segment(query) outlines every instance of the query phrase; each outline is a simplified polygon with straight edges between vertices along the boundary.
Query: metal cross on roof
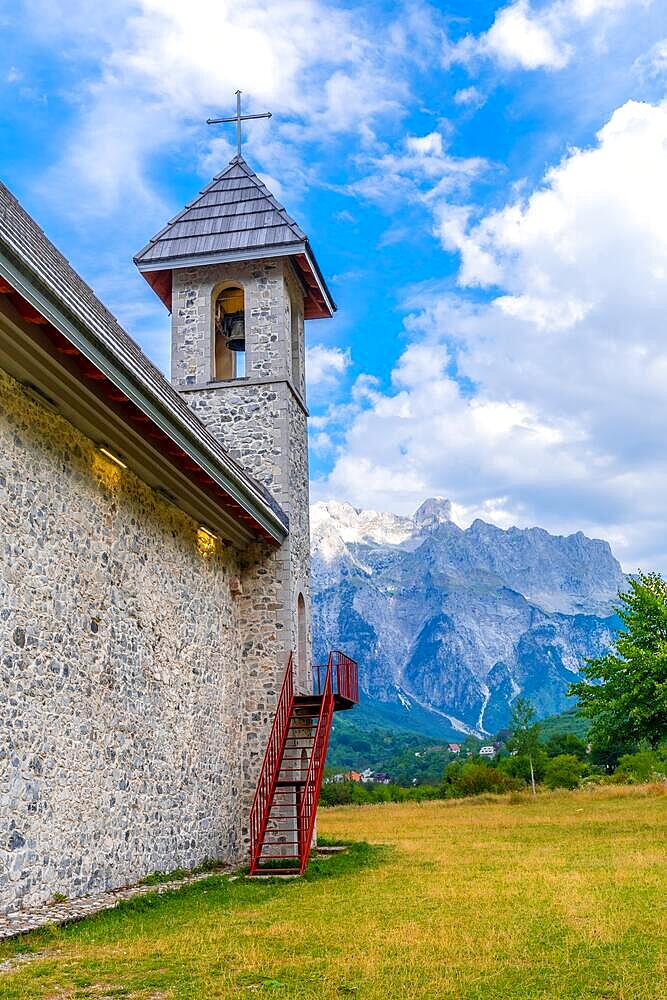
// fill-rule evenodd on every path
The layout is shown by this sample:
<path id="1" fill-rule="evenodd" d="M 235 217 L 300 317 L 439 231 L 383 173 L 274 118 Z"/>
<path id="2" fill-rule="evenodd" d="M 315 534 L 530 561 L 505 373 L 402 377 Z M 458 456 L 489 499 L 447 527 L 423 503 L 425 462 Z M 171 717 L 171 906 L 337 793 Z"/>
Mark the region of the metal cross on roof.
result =
<path id="1" fill-rule="evenodd" d="M 237 130 L 237 147 L 238 155 L 241 156 L 241 125 L 242 121 L 253 119 L 272 118 L 272 112 L 260 114 L 241 115 L 241 90 L 236 90 L 237 106 L 236 116 L 223 118 L 207 118 L 207 124 L 214 124 L 235 122 Z"/>

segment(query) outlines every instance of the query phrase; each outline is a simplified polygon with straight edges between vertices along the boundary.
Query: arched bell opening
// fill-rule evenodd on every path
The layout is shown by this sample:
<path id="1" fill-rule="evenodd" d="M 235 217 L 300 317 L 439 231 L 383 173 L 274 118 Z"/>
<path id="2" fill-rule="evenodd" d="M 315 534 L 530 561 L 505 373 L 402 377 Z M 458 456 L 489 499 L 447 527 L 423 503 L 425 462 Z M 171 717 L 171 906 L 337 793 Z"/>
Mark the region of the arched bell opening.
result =
<path id="1" fill-rule="evenodd" d="M 244 377 L 246 372 L 245 357 L 246 346 L 244 293 L 242 287 L 231 286 L 222 289 L 217 296 L 214 307 L 214 359 L 213 372 L 215 380 L 223 380 Z"/>

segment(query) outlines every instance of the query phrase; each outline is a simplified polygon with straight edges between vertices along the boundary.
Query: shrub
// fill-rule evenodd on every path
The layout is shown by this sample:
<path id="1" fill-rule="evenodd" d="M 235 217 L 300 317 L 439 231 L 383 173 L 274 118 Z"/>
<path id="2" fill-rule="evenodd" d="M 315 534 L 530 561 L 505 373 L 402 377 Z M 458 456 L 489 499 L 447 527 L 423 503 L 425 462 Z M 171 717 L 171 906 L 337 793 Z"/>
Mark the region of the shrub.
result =
<path id="1" fill-rule="evenodd" d="M 647 750 L 621 756 L 614 777 L 622 782 L 635 783 L 643 783 L 655 780 L 664 779 L 667 773 L 667 760 L 664 755 L 658 751 Z"/>
<path id="2" fill-rule="evenodd" d="M 570 789 L 578 787 L 583 771 L 583 766 L 580 760 L 572 754 L 561 754 L 549 760 L 545 768 L 543 781 L 547 788 L 566 788 Z"/>
<path id="3" fill-rule="evenodd" d="M 586 759 L 586 744 L 574 733 L 569 732 L 567 733 L 559 733 L 549 738 L 545 745 L 545 750 L 550 758 L 563 755 L 573 755 L 582 761 Z"/>
<path id="4" fill-rule="evenodd" d="M 519 754 L 501 759 L 498 766 L 506 774 L 512 777 L 520 779 L 527 784 L 531 782 L 531 757 L 536 782 L 541 782 L 549 759 L 545 750 L 539 747 L 530 755 Z"/>
<path id="5" fill-rule="evenodd" d="M 321 790 L 320 801 L 323 806 L 327 806 L 344 805 L 352 803 L 352 782 L 341 782 L 337 783 L 323 784 Z"/>
<path id="6" fill-rule="evenodd" d="M 386 785 L 362 784 L 350 781 L 346 781 L 337 783 L 323 784 L 320 801 L 323 806 L 329 806 L 353 804 L 358 805 L 388 802 L 419 801 L 438 799 L 446 797 L 446 792 L 442 787 L 426 785 L 411 787 L 404 787 L 394 784 Z"/>
<path id="7" fill-rule="evenodd" d="M 472 796 L 487 793 L 501 793 L 518 790 L 524 787 L 524 783 L 496 768 L 490 767 L 485 764 L 472 762 L 461 765 L 450 765 L 446 773 L 446 781 L 450 790 L 449 794 L 456 797 Z"/>

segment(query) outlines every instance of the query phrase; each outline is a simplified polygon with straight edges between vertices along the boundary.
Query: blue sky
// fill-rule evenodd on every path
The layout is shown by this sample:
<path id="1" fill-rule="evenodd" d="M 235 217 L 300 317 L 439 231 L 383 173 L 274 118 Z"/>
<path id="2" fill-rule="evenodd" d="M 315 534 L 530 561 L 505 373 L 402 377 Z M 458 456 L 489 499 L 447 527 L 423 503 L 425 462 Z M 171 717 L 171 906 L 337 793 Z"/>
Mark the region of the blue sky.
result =
<path id="1" fill-rule="evenodd" d="M 313 495 L 401 513 L 412 512 L 426 495 L 449 495 L 462 526 L 479 516 L 502 526 L 531 525 L 607 538 L 627 568 L 667 568 L 667 5 L 664 0 L 567 0 L 425 3 L 223 0 L 120 0 L 104 5 L 82 0 L 0 0 L 0 29 L 7 40 L 0 53 L 0 136 L 3 179 L 153 359 L 167 370 L 170 319 L 131 264 L 132 255 L 234 155 L 232 131 L 204 125 L 209 114 L 232 113 L 235 88 L 243 89 L 245 111 L 273 111 L 273 119 L 247 126 L 244 154 L 309 234 L 340 309 L 334 320 L 311 322 L 308 329 Z"/>

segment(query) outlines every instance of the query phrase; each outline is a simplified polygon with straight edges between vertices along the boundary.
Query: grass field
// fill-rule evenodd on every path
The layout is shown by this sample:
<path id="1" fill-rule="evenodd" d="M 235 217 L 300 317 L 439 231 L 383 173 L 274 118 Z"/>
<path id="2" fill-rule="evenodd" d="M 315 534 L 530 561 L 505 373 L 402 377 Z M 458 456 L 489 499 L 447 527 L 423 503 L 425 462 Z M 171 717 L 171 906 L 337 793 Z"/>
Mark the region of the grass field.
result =
<path id="1" fill-rule="evenodd" d="M 1 1000 L 74 1000 L 124 997 L 140 1000 L 265 997 L 382 1000 L 664 1000 L 667 994 L 664 947 L 667 930 L 667 794 L 659 787 L 606 788 L 587 791 L 504 798 L 338 808 L 321 813 L 320 833 L 361 843 L 344 856 L 316 863 L 307 881 L 261 883 L 215 877 L 185 891 L 133 903 L 77 925 L 0 946 L 0 963 L 19 952 L 36 951 L 38 958 L 0 975 Z"/>

